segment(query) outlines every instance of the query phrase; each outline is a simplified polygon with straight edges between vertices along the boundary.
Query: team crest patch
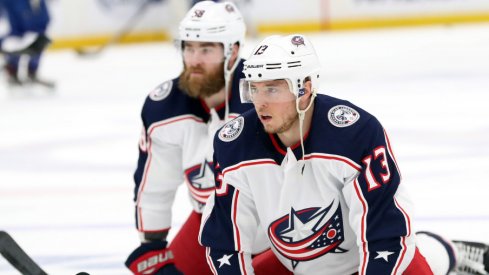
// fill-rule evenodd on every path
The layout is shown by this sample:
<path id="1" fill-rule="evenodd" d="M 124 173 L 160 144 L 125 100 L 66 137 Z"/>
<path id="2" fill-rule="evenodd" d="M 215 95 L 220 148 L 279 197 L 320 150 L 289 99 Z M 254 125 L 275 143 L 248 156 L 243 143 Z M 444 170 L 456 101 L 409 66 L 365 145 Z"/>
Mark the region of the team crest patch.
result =
<path id="1" fill-rule="evenodd" d="M 230 4 L 226 4 L 225 8 L 227 12 L 232 13 L 235 11 L 234 7 Z"/>
<path id="2" fill-rule="evenodd" d="M 174 83 L 170 80 L 161 84 L 154 89 L 149 95 L 150 98 L 154 101 L 160 101 L 166 98 L 170 93 L 173 84 Z"/>
<path id="3" fill-rule="evenodd" d="M 291 42 L 292 44 L 297 46 L 304 45 L 305 45 L 304 40 L 305 39 L 301 36 L 293 36 L 291 40 Z"/>
<path id="4" fill-rule="evenodd" d="M 332 124 L 337 127 L 347 127 L 357 122 L 360 117 L 360 114 L 354 109 L 350 107 L 343 105 L 337 105 L 330 109 L 328 113 L 328 119 L 331 123 Z"/>
<path id="5" fill-rule="evenodd" d="M 244 127 L 244 119 L 243 117 L 239 117 L 229 122 L 225 125 L 223 127 L 218 134 L 220 140 L 224 141 L 225 142 L 229 142 L 234 140 L 239 136 L 242 131 Z"/>

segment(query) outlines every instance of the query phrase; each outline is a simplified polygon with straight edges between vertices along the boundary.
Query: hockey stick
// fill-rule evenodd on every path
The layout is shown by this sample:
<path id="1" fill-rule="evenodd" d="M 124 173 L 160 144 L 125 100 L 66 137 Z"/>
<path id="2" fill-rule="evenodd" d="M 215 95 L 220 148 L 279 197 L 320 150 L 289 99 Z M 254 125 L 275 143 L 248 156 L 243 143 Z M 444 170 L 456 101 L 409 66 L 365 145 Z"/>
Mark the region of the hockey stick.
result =
<path id="1" fill-rule="evenodd" d="M 0 53 L 2 54 L 15 55 L 21 55 L 25 54 L 30 55 L 37 55 L 41 53 L 51 42 L 51 40 L 44 34 L 39 34 L 31 44 L 24 48 L 10 51 L 0 48 Z"/>
<path id="2" fill-rule="evenodd" d="M 8 233 L 0 230 L 0 252 L 7 261 L 20 272 L 25 275 L 47 275 L 47 273 L 40 268 L 22 249 Z"/>
<path id="3" fill-rule="evenodd" d="M 151 2 L 153 0 L 144 0 L 141 4 L 136 11 L 116 34 L 109 39 L 106 43 L 102 45 L 97 48 L 75 48 L 76 53 L 80 56 L 87 56 L 100 54 L 107 47 L 118 42 L 132 30 L 138 20 L 143 17 L 143 15 L 147 7 Z"/>

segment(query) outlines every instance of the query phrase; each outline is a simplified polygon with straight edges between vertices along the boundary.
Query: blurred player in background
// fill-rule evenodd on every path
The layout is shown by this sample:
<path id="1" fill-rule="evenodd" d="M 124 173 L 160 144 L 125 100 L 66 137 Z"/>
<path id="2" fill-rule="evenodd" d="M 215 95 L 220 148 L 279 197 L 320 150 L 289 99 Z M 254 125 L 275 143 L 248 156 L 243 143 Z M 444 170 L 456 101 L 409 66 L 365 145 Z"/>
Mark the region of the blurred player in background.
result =
<path id="1" fill-rule="evenodd" d="M 226 122 L 252 107 L 248 104 L 241 104 L 239 96 L 239 80 L 243 77 L 242 73 L 243 65 L 239 55 L 245 35 L 245 26 L 239 10 L 231 2 L 217 3 L 203 0 L 190 9 L 180 24 L 178 44 L 183 58 L 184 68 L 179 77 L 162 83 L 151 92 L 145 101 L 142 111 L 143 130 L 139 145 L 139 157 L 137 169 L 134 175 L 135 189 L 136 226 L 140 234 L 141 245 L 130 254 L 125 265 L 135 274 L 211 274 L 205 255 L 205 250 L 198 242 L 198 235 L 202 210 L 208 197 L 215 190 L 212 157 L 212 138 L 217 130 Z M 183 181 L 187 184 L 193 211 L 170 244 L 166 239 L 172 223 L 171 211 L 176 191 Z M 256 252 L 261 252 L 268 248 L 266 241 L 257 241 Z M 274 257 L 279 269 L 287 272 Z"/>
<path id="2" fill-rule="evenodd" d="M 465 242 L 450 242 L 432 233 L 412 231 L 412 205 L 401 178 L 400 172 L 385 130 L 374 116 L 347 101 L 318 93 L 320 66 L 314 49 L 309 40 L 302 35 L 270 36 L 258 45 L 244 64 L 245 79 L 240 83 L 240 94 L 243 102 L 253 103 L 255 109 L 247 112 L 226 124 L 214 137 L 214 161 L 216 176 L 216 190 L 209 198 L 203 214 L 200 241 L 208 250 L 210 268 L 219 274 L 253 274 L 251 262 L 252 244 L 260 224 L 265 229 L 273 251 L 283 264 L 295 274 L 375 274 L 406 274 L 410 275 L 445 274 L 456 269 L 457 274 L 489 274 L 489 256 L 487 244 Z"/>
<path id="3" fill-rule="evenodd" d="M 20 41 L 27 36 L 45 36 L 50 20 L 48 9 L 45 0 L 0 0 L 0 5 L 8 18 L 10 29 L 8 36 L 12 40 L 16 39 Z M 26 68 L 22 68 L 20 62 L 22 55 L 16 54 L 4 54 L 5 58 L 5 70 L 7 74 L 7 80 L 10 85 L 17 86 L 29 83 L 39 84 L 51 87 L 54 87 L 54 82 L 43 80 L 38 77 L 38 71 L 42 54 L 41 52 L 36 54 L 23 55 L 28 58 Z M 6 43 L 5 38 L 3 43 Z"/>

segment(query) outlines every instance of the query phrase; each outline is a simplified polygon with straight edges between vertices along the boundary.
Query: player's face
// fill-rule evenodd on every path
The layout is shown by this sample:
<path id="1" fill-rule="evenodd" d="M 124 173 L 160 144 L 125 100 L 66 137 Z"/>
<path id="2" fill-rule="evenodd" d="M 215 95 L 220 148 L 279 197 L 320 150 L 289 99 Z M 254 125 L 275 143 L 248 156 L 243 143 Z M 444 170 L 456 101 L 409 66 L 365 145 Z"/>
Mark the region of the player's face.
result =
<path id="1" fill-rule="evenodd" d="M 295 105 L 295 97 L 290 90 L 288 83 L 284 80 L 272 80 L 274 81 L 257 82 L 251 83 L 250 87 L 251 91 L 251 95 L 257 114 L 267 133 L 282 133 L 288 131 L 294 124 L 298 122 L 298 116 Z"/>
<path id="2" fill-rule="evenodd" d="M 224 86 L 224 57 L 223 46 L 219 43 L 185 41 L 183 49 L 184 71 L 181 73 L 179 87 L 193 97 L 206 97 L 214 94 L 221 90 Z"/>

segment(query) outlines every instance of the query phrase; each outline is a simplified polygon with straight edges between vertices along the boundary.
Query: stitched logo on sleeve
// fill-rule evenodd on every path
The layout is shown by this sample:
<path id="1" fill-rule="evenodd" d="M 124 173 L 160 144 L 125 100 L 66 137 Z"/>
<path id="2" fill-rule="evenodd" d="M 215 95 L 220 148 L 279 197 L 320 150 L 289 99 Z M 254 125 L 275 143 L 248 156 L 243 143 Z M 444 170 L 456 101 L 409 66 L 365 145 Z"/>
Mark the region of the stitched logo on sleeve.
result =
<path id="1" fill-rule="evenodd" d="M 220 140 L 224 141 L 225 142 L 229 142 L 235 140 L 240 134 L 241 133 L 244 126 L 244 118 L 240 116 L 233 120 L 227 123 L 220 131 L 218 135 Z"/>
<path id="2" fill-rule="evenodd" d="M 164 99 L 169 95 L 172 88 L 173 82 L 170 80 L 161 84 L 154 89 L 149 95 L 150 98 L 154 101 L 160 101 Z"/>
<path id="3" fill-rule="evenodd" d="M 351 125 L 358 121 L 359 117 L 360 119 L 360 114 L 354 109 L 350 107 L 343 105 L 338 105 L 331 108 L 328 112 L 328 119 L 331 123 L 332 124 L 337 127 L 346 127 Z"/>

